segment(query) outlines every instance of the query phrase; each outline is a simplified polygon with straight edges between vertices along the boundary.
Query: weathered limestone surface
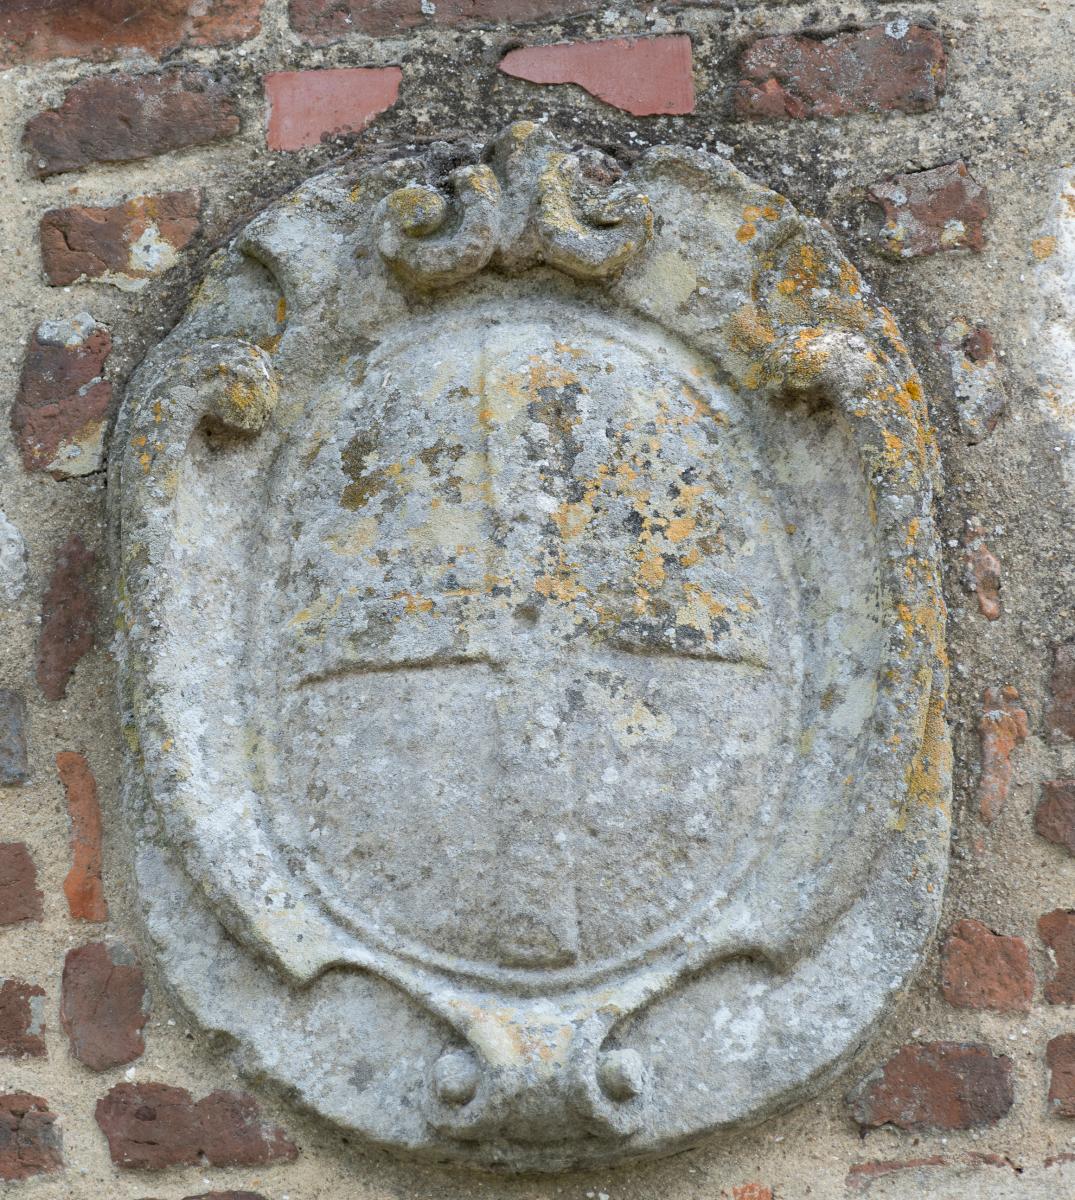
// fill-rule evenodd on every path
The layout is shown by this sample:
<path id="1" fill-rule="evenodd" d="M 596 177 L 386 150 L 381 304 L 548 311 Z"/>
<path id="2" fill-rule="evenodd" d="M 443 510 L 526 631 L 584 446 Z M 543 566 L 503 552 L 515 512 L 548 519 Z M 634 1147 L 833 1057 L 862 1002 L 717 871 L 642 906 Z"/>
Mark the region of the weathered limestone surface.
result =
<path id="1" fill-rule="evenodd" d="M 235 1040 L 241 1065 L 279 1080 L 328 1120 L 392 1147 L 488 1166 L 548 1170 L 669 1151 L 714 1130 L 732 1130 L 811 1095 L 855 1052 L 917 966 L 936 921 L 947 860 L 949 771 L 941 604 L 931 510 L 936 457 L 920 385 L 893 320 L 821 227 L 714 155 L 667 145 L 647 152 L 628 175 L 597 151 L 569 152 L 541 127 L 518 122 L 484 150 L 442 146 L 377 167 L 354 162 L 317 177 L 255 219 L 218 257 L 184 321 L 145 362 L 126 393 L 108 487 L 112 509 L 123 704 L 131 745 L 125 785 L 149 934 L 165 977 L 198 1022 Z"/>

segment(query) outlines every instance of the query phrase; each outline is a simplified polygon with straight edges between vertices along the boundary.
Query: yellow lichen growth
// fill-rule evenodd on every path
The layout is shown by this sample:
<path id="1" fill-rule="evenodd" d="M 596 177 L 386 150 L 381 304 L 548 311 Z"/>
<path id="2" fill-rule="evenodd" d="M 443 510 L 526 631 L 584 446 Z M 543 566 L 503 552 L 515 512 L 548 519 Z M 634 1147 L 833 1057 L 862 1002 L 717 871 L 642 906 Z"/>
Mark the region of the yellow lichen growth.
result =
<path id="1" fill-rule="evenodd" d="M 841 288 L 849 295 L 857 296 L 861 289 L 861 277 L 856 269 L 844 259 L 840 264 L 839 271 Z"/>
<path id="2" fill-rule="evenodd" d="M 934 684 L 928 668 L 921 668 L 917 678 L 924 703 L 920 705 L 917 743 L 919 748 L 906 768 L 907 804 L 944 809 L 947 801 L 947 782 L 952 768 L 952 753 L 944 716 L 944 692 Z M 895 826 L 901 830 L 906 828 L 908 813 L 902 811 Z"/>
<path id="3" fill-rule="evenodd" d="M 737 240 L 741 243 L 746 243 L 755 237 L 757 233 L 757 229 L 755 224 L 748 222 L 740 226 L 735 235 Z"/>
<path id="4" fill-rule="evenodd" d="M 282 294 L 278 300 L 276 308 L 276 319 L 277 323 L 282 324 L 286 322 L 287 308 L 286 298 Z"/>
<path id="5" fill-rule="evenodd" d="M 404 611 L 406 615 L 416 615 L 426 613 L 431 613 L 435 616 L 433 599 L 413 593 L 402 591 L 394 594 L 391 599 L 404 601 Z"/>
<path id="6" fill-rule="evenodd" d="M 797 246 L 789 255 L 787 261 L 787 276 L 777 284 L 777 290 L 786 296 L 795 292 L 808 292 L 818 287 L 825 264 L 821 255 L 813 246 L 804 242 Z"/>
<path id="7" fill-rule="evenodd" d="M 1034 257 L 1039 261 L 1043 261 L 1056 253 L 1057 247 L 1057 238 L 1054 236 L 1044 236 L 1033 240 L 1031 243 L 1031 249 Z"/>
<path id="8" fill-rule="evenodd" d="M 637 574 L 644 584 L 652 588 L 658 587 L 665 581 L 666 573 L 663 558 L 659 551 L 653 550 L 643 550 L 638 553 L 639 563 Z"/>
<path id="9" fill-rule="evenodd" d="M 776 342 L 776 335 L 766 314 L 755 303 L 747 303 L 738 309 L 728 321 L 727 333 L 730 347 L 743 353 L 752 354 Z"/>
<path id="10" fill-rule="evenodd" d="M 536 579 L 534 587 L 539 594 L 562 603 L 568 603 L 586 594 L 585 590 L 567 567 L 560 567 L 555 574 L 543 574 Z"/>

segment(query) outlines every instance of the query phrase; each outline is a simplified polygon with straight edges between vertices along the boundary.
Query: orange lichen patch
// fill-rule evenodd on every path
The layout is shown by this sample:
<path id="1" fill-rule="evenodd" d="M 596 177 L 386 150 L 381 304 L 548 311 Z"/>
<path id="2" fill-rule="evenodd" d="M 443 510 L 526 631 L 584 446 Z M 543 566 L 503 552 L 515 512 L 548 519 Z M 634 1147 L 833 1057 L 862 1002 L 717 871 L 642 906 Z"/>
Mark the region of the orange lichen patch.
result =
<path id="1" fill-rule="evenodd" d="M 761 218 L 771 222 L 781 219 L 781 211 L 777 204 L 770 203 L 763 206 L 755 205 L 747 205 L 742 212 L 743 221 L 756 222 Z M 778 198 L 781 204 L 783 202 L 782 198 Z"/>
<path id="2" fill-rule="evenodd" d="M 87 760 L 80 753 L 62 752 L 56 755 L 56 766 L 65 790 L 71 827 L 70 844 L 73 862 L 63 884 L 71 918 L 102 923 L 108 919 L 108 907 L 104 895 L 102 876 L 102 824 L 95 780 Z"/>
<path id="3" fill-rule="evenodd" d="M 644 585 L 653 588 L 658 587 L 664 582 L 666 574 L 663 557 L 659 551 L 653 550 L 639 550 L 638 555 L 639 565 L 636 573 Z"/>
<path id="4" fill-rule="evenodd" d="M 905 443 L 898 435 L 886 430 L 881 433 L 885 444 L 884 457 L 889 466 L 895 469 L 901 465 L 906 451 Z"/>
<path id="5" fill-rule="evenodd" d="M 564 540 L 571 540 L 581 535 L 595 514 L 592 502 L 592 495 L 587 488 L 587 495 L 582 502 L 564 502 L 550 516 Z M 596 494 L 596 487 L 592 494 Z"/>
<path id="6" fill-rule="evenodd" d="M 1057 238 L 1054 236 L 1044 236 L 1033 240 L 1031 243 L 1031 250 L 1035 259 L 1042 261 L 1054 255 L 1057 249 Z"/>
<path id="7" fill-rule="evenodd" d="M 738 229 L 735 236 L 740 243 L 744 243 L 749 241 L 755 237 L 757 233 L 756 225 L 748 222 L 741 225 Z"/>
<path id="8" fill-rule="evenodd" d="M 286 321 L 287 307 L 286 298 L 281 294 L 276 306 L 276 319 L 277 323 L 282 324 Z"/>
<path id="9" fill-rule="evenodd" d="M 568 603 L 585 595 L 585 590 L 567 567 L 562 567 L 554 574 L 543 574 L 536 579 L 534 586 L 536 591 L 547 598 L 563 603 Z"/>
<path id="10" fill-rule="evenodd" d="M 390 599 L 404 601 L 404 615 L 418 615 L 424 613 L 431 613 L 438 615 L 434 611 L 434 599 L 409 592 L 397 592 Z"/>
<path id="11" fill-rule="evenodd" d="M 892 313 L 887 308 L 882 306 L 880 310 L 883 332 L 898 354 L 907 354 L 907 348 L 901 336 Z"/>
<path id="12" fill-rule="evenodd" d="M 580 359 L 586 356 L 586 351 L 563 342 L 557 341 L 554 344 L 554 348 L 558 353 L 567 354 L 576 359 Z"/>
<path id="13" fill-rule="evenodd" d="M 846 294 L 854 296 L 860 294 L 862 283 L 861 276 L 849 261 L 844 260 L 840 262 L 839 271 L 840 286 Z"/>
<path id="14" fill-rule="evenodd" d="M 669 520 L 663 534 L 670 542 L 677 543 L 682 541 L 690 535 L 696 527 L 696 518 L 690 516 L 674 517 Z"/>
<path id="15" fill-rule="evenodd" d="M 819 286 L 826 262 L 822 256 L 813 246 L 805 242 L 799 244 L 788 256 L 786 262 L 787 276 L 776 284 L 779 293 L 786 295 L 811 291 Z"/>
<path id="16" fill-rule="evenodd" d="M 748 303 L 740 307 L 728 320 L 728 340 L 732 348 L 748 355 L 761 350 L 775 342 L 777 336 L 766 314 L 755 303 Z"/>
<path id="17" fill-rule="evenodd" d="M 907 800 L 911 804 L 933 808 L 947 808 L 948 782 L 952 768 L 952 753 L 945 720 L 945 692 L 933 681 L 929 668 L 923 668 L 918 677 L 925 703 L 921 709 L 917 741 L 918 749 L 906 769 Z M 901 829 L 906 826 L 906 814 L 904 814 Z"/>

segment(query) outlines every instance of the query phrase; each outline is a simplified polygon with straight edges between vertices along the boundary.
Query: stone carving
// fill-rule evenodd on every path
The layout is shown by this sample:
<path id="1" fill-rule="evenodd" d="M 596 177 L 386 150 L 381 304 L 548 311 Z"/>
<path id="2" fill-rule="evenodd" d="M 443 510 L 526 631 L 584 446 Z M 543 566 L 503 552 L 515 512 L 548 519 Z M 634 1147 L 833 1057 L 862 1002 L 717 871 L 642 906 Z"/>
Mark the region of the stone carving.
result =
<path id="1" fill-rule="evenodd" d="M 567 151 L 541 126 L 517 123 L 481 154 L 443 145 L 379 166 L 356 162 L 319 176 L 261 215 L 216 260 L 182 324 L 148 357 L 127 391 L 111 478 L 123 712 L 131 746 L 126 784 L 148 934 L 165 977 L 193 1017 L 234 1044 L 241 1067 L 276 1080 L 322 1116 L 387 1146 L 485 1166 L 549 1170 L 665 1151 L 762 1118 L 816 1091 L 856 1050 L 914 969 L 934 926 L 945 875 L 949 776 L 943 632 L 931 506 L 937 459 L 920 386 L 893 321 L 820 227 L 713 155 L 672 146 L 650 150 L 628 174 L 596 151 Z"/>

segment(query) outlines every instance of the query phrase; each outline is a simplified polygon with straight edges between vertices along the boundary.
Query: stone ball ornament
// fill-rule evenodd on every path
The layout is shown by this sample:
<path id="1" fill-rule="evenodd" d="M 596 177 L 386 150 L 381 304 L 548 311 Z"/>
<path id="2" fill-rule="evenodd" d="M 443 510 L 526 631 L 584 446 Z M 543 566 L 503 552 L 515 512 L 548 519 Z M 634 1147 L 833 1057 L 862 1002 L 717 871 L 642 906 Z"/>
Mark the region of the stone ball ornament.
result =
<path id="1" fill-rule="evenodd" d="M 123 401 L 109 483 L 128 813 L 147 944 L 174 998 L 250 1072 L 335 1125 L 397 1152 L 503 1170 L 554 1171 L 663 1153 L 758 1122 L 820 1091 L 859 1049 L 916 970 L 936 924 L 947 864 L 950 757 L 945 718 L 944 616 L 931 505 L 939 469 L 921 387 L 895 323 L 825 231 L 714 154 L 670 145 L 647 151 L 631 169 L 521 121 L 483 147 L 438 144 L 393 162 L 350 161 L 316 176 L 254 218 L 213 261 L 183 320 L 140 366 Z"/>

